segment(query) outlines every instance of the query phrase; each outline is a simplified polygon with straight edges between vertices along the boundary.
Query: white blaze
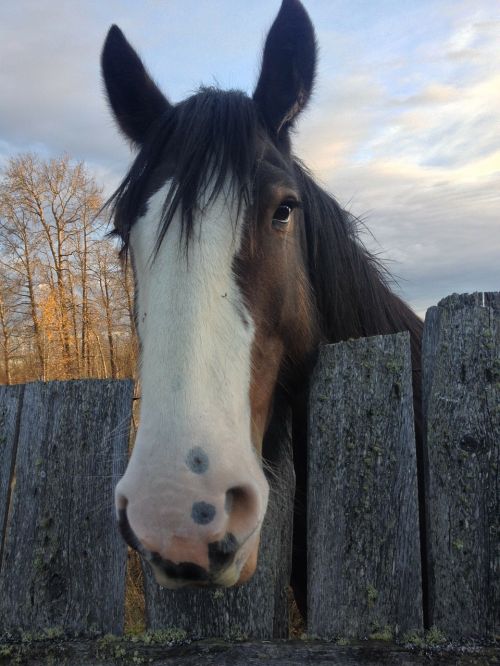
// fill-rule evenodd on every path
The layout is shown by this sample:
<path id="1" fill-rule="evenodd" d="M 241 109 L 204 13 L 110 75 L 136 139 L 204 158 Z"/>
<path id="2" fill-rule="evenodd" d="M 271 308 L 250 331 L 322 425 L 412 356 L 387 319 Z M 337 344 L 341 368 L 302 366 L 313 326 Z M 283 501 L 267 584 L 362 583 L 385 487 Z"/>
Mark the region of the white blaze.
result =
<path id="1" fill-rule="evenodd" d="M 142 345 L 141 368 L 141 410 L 139 431 L 127 471 L 117 487 L 117 499 L 121 494 L 129 500 L 128 515 L 137 536 L 146 542 L 155 531 L 162 529 L 165 533 L 162 549 L 168 550 L 170 536 L 174 533 L 190 537 L 193 528 L 186 515 L 193 501 L 213 501 L 219 509 L 220 499 L 229 488 L 246 480 L 256 488 L 262 501 L 259 513 L 262 520 L 267 504 L 267 484 L 251 442 L 251 414 L 249 394 L 251 374 L 251 350 L 254 333 L 252 318 L 245 305 L 232 268 L 233 260 L 241 245 L 241 223 L 235 227 L 229 198 L 221 194 L 206 213 L 197 215 L 187 257 L 184 242 L 180 242 L 180 216 L 177 211 L 155 258 L 154 252 L 162 209 L 170 185 L 168 181 L 148 202 L 147 211 L 132 227 L 130 241 L 137 287 L 136 304 L 138 331 Z M 201 446 L 209 457 L 209 471 L 203 475 L 195 475 L 186 468 L 186 454 L 191 448 Z M 222 520 L 223 511 L 218 512 L 218 519 Z"/>

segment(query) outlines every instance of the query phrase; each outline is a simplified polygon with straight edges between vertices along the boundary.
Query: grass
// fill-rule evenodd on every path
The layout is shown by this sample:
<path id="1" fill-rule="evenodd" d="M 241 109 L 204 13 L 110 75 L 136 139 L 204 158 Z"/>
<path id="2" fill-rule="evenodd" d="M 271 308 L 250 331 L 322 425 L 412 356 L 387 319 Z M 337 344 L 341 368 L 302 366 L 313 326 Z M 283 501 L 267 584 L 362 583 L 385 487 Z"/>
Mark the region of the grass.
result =
<path id="1" fill-rule="evenodd" d="M 135 552 L 129 549 L 127 564 L 126 581 L 125 606 L 125 620 L 124 633 L 127 635 L 138 635 L 143 634 L 146 630 L 145 599 L 144 598 L 144 577 L 140 561 L 139 555 Z"/>

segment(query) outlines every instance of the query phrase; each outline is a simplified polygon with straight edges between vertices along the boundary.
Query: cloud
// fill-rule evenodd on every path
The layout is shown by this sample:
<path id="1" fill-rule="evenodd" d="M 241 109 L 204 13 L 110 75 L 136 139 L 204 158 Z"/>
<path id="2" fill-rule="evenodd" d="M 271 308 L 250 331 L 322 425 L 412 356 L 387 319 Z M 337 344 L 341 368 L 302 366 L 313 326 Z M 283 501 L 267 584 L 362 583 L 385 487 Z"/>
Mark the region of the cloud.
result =
<path id="1" fill-rule="evenodd" d="M 43 154 L 67 153 L 78 159 L 83 159 L 109 175 L 113 183 L 124 173 L 133 156 L 126 143 L 117 131 L 106 102 L 100 74 L 99 57 L 107 30 L 112 23 L 118 23 L 171 99 L 177 101 L 196 89 L 202 81 L 213 85 L 218 75 L 222 86 L 253 87 L 266 18 L 270 21 L 274 9 L 261 0 L 246 9 L 246 20 L 243 25 L 237 13 L 242 9 L 224 1 L 201 2 L 194 0 L 160 3 L 150 0 L 138 3 L 127 0 L 87 0 L 83 4 L 70 0 L 20 0 L 15 3 L 0 3 L 0 30 L 2 111 L 0 115 L 0 161 L 19 151 L 34 150 Z M 247 70 L 246 81 L 237 75 L 242 67 Z M 231 21 L 233 26 L 229 32 L 226 21 Z"/>
<path id="2" fill-rule="evenodd" d="M 2 92 L 2 112 L 0 116 L 0 136 L 3 142 L 3 155 L 33 149 L 43 153 L 60 154 L 66 152 L 80 159 L 103 163 L 109 168 L 130 159 L 127 147 L 118 139 L 110 117 L 103 118 L 106 110 L 99 73 L 98 58 L 105 30 L 92 12 L 82 12 L 76 21 L 72 3 L 38 0 L 34 2 L 4 3 L 0 23 L 0 39 L 3 65 L 0 69 L 0 88 Z"/>
<path id="3" fill-rule="evenodd" d="M 316 93 L 298 128 L 295 143 L 297 154 L 305 159 L 328 189 L 354 213 L 363 217 L 379 244 L 366 234 L 367 244 L 388 259 L 392 271 L 401 278 L 402 293 L 420 310 L 452 291 L 500 288 L 500 13 L 497 0 L 421 2 L 415 3 L 334 3 L 324 0 L 307 1 L 315 25 L 321 50 Z M 120 0 L 74 2 L 70 0 L 20 0 L 0 5 L 0 29 L 2 110 L 0 114 L 0 161 L 22 150 L 36 150 L 45 155 L 68 154 L 85 160 L 109 192 L 122 177 L 133 155 L 118 133 L 105 102 L 99 70 L 99 54 L 108 26 L 116 21 L 139 50 L 153 74 L 174 102 L 204 82 L 251 91 L 258 73 L 261 45 L 279 4 L 261 0 L 250 4 L 242 0 L 172 0 L 168 2 Z"/>
<path id="4" fill-rule="evenodd" d="M 318 106 L 332 111 L 328 117 L 317 109 L 306 117 L 297 140 L 297 148 L 330 191 L 355 214 L 362 217 L 377 241 L 367 232 L 364 239 L 368 246 L 383 257 L 394 274 L 400 277 L 400 291 L 421 312 L 447 294 L 455 291 L 498 290 L 500 286 L 500 71 L 500 21 L 471 20 L 466 12 L 458 16 L 453 13 L 448 35 L 430 32 L 400 54 L 398 64 L 391 59 L 395 53 L 377 50 L 372 66 L 360 73 L 357 59 L 343 74 L 332 78 L 330 86 L 324 86 L 316 100 Z"/>

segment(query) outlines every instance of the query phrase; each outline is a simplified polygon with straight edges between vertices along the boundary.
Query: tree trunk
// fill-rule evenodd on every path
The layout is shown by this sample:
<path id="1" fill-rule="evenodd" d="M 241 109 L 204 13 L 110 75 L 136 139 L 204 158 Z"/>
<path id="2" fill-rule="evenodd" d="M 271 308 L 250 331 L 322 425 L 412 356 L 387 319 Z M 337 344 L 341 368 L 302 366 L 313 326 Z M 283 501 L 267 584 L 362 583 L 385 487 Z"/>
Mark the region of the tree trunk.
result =
<path id="1" fill-rule="evenodd" d="M 33 324 L 37 354 L 40 366 L 39 378 L 44 380 L 45 376 L 44 351 L 41 336 L 41 329 L 37 309 L 37 304 L 35 295 L 31 255 L 30 249 L 27 236 L 27 230 L 24 226 L 22 238 L 23 240 L 24 262 L 30 306 L 30 312 Z"/>
<path id="2" fill-rule="evenodd" d="M 11 335 L 7 325 L 5 307 L 1 291 L 0 294 L 0 324 L 3 341 L 3 356 L 5 371 L 5 384 L 9 385 L 11 384 L 10 363 L 10 357 L 9 353 L 10 345 L 10 337 Z"/>
<path id="3" fill-rule="evenodd" d="M 107 333 L 110 357 L 111 374 L 112 378 L 116 378 L 117 374 L 116 368 L 115 353 L 113 337 L 111 314 L 110 309 L 109 289 L 106 271 L 104 274 L 104 285 L 106 300 L 106 319 Z"/>

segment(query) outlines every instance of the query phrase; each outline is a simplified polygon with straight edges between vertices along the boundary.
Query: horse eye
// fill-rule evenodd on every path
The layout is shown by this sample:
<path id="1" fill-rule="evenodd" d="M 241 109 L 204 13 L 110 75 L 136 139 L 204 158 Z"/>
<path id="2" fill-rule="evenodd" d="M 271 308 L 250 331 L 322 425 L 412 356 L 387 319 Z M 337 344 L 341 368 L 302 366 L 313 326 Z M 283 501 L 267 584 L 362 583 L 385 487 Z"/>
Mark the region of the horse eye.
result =
<path id="1" fill-rule="evenodd" d="M 273 215 L 272 224 L 273 228 L 280 230 L 286 226 L 289 221 L 292 208 L 288 205 L 282 203 L 276 210 Z"/>

